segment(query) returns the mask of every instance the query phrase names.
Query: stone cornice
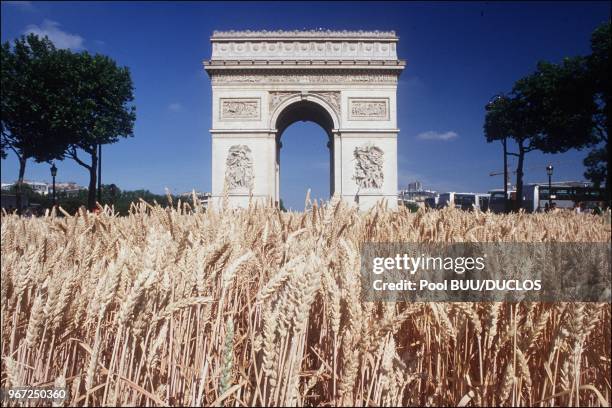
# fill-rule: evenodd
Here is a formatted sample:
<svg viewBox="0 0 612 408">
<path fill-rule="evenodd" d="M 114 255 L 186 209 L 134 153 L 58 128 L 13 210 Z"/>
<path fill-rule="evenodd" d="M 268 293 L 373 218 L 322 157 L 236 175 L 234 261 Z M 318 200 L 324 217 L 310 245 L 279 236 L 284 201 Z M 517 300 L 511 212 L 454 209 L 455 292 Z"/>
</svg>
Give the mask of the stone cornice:
<svg viewBox="0 0 612 408">
<path fill-rule="evenodd" d="M 342 30 L 328 30 L 319 29 L 317 30 L 262 30 L 256 31 L 246 30 L 214 31 L 211 40 L 236 39 L 246 38 L 250 39 L 259 38 L 263 39 L 280 38 L 286 39 L 309 38 L 326 38 L 330 39 L 335 38 L 340 38 L 344 39 L 351 38 L 365 39 L 369 38 L 397 40 L 396 31 L 366 31 L 360 30 L 356 31 Z"/>
<path fill-rule="evenodd" d="M 280 70 L 299 70 L 303 69 L 314 70 L 339 70 L 343 71 L 347 69 L 378 70 L 404 70 L 406 63 L 404 60 L 305 60 L 285 60 L 281 61 L 277 60 L 213 60 L 202 62 L 206 71 L 233 70 Z"/>
<path fill-rule="evenodd" d="M 390 70 L 386 68 L 394 68 L 394 66 L 384 67 L 386 66 L 373 66 L 369 69 L 359 66 L 349 66 L 345 67 L 331 66 L 316 67 L 310 66 L 299 66 L 295 67 L 281 66 L 269 67 L 270 69 L 263 72 L 258 70 L 256 66 L 237 66 L 236 69 L 229 71 L 221 69 L 211 71 L 211 73 L 218 74 L 238 75 L 243 74 L 279 75 L 287 74 L 296 75 L 307 75 L 340 74 L 345 75 L 349 74 L 353 75 L 364 74 L 389 74 L 397 72 L 394 69 Z M 211 66 L 204 66 L 207 70 Z"/>
</svg>

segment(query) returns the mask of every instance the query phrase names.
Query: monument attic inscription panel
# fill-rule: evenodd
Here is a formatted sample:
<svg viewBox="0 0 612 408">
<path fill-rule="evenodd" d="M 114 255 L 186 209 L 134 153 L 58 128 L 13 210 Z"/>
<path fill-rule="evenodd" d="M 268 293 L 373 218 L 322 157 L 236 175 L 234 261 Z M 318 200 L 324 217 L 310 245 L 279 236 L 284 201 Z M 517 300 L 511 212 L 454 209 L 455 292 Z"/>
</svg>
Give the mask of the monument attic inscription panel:
<svg viewBox="0 0 612 408">
<path fill-rule="evenodd" d="M 310 31 L 242 31 L 214 32 L 211 38 L 212 58 L 204 62 L 204 68 L 212 80 L 212 199 L 219 202 L 226 191 L 231 206 L 247 206 L 250 196 L 255 199 L 280 201 L 280 154 L 282 134 L 287 127 L 298 120 L 314 121 L 327 132 L 330 158 L 330 192 L 365 210 L 384 198 L 392 207 L 397 205 L 397 121 L 396 98 L 398 78 L 406 63 L 397 58 L 396 49 L 398 38 L 393 31 L 345 31 L 314 30 Z"/>
</svg>

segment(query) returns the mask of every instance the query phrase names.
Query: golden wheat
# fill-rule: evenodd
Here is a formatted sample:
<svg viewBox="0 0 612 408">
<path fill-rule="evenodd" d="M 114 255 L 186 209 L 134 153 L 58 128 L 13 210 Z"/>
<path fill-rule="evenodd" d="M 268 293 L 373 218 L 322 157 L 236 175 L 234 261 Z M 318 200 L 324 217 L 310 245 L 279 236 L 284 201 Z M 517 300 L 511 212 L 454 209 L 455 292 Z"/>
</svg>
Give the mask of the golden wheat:
<svg viewBox="0 0 612 408">
<path fill-rule="evenodd" d="M 240 406 L 365 405 L 369 406 L 430 405 L 609 406 L 611 399 L 611 304 L 525 303 L 403 303 L 363 301 L 359 279 L 360 245 L 365 242 L 610 242 L 610 217 L 568 213 L 499 215 L 448 209 L 410 213 L 403 209 L 391 212 L 382 204 L 362 214 L 336 199 L 324 204 L 307 200 L 307 212 L 288 212 L 252 203 L 247 210 L 205 210 L 197 203 L 181 203 L 169 208 L 134 202 L 128 217 L 119 217 L 108 207 L 96 215 L 82 211 L 75 216 L 58 217 L 55 210 L 40 218 L 26 219 L 4 213 L 1 220 L 1 338 L 2 374 L 0 386 L 62 386 L 70 392 L 64 405 L 211 405 Z"/>
</svg>

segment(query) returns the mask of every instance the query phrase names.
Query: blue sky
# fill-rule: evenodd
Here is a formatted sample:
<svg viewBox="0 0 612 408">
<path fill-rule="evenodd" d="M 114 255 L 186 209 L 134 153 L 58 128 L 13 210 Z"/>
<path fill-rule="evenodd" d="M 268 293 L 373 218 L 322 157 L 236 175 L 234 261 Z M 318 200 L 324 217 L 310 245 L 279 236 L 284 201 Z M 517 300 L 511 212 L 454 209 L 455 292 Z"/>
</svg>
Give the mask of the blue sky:
<svg viewBox="0 0 612 408">
<path fill-rule="evenodd" d="M 489 172 L 502 169 L 501 144 L 487 144 L 483 135 L 484 106 L 494 94 L 509 90 L 516 80 L 534 70 L 538 60 L 560 61 L 563 57 L 589 53 L 589 39 L 593 29 L 610 18 L 610 2 L 498 2 L 324 3 L 120 2 L 2 2 L 1 41 L 11 40 L 26 32 L 48 33 L 58 46 L 108 55 L 131 70 L 135 86 L 136 121 L 134 137 L 103 149 L 103 183 L 116 183 L 122 189 L 147 189 L 161 194 L 166 187 L 177 193 L 192 190 L 211 191 L 210 82 L 200 63 L 211 54 L 209 38 L 213 30 L 246 29 L 309 29 L 314 28 L 380 30 L 395 30 L 399 36 L 398 56 L 408 62 L 398 85 L 398 154 L 400 187 L 419 179 L 426 187 L 443 191 L 483 191 L 503 186 L 501 177 L 490 177 Z M 311 187 L 314 197 L 326 198 L 329 193 L 329 159 L 324 131 L 312 122 L 297 122 L 284 133 L 281 161 L 281 196 L 288 207 L 302 208 L 306 190 Z M 527 181 L 545 180 L 545 164 L 555 164 L 555 179 L 583 180 L 582 160 L 587 151 L 573 151 L 564 154 L 546 155 L 536 152 L 529 153 L 525 163 Z M 81 167 L 68 159 L 58 164 L 58 179 L 87 185 L 88 173 Z M 2 183 L 16 179 L 18 164 L 13 154 L 1 163 Z M 26 172 L 27 179 L 50 180 L 48 165 L 29 162 Z"/>
</svg>

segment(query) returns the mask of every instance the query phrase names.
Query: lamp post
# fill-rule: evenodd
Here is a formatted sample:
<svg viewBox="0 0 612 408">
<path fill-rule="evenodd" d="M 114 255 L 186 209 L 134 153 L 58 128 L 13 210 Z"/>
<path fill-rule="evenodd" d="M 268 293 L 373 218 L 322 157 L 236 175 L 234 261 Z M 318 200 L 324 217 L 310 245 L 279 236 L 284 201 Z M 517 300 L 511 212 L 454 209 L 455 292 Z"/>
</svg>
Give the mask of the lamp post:
<svg viewBox="0 0 612 408">
<path fill-rule="evenodd" d="M 547 165 L 546 170 L 548 177 L 548 203 L 549 209 L 552 209 L 552 196 L 551 179 L 553 172 L 553 168 L 552 164 L 548 164 L 550 165 Z"/>
<path fill-rule="evenodd" d="M 53 163 L 50 169 L 52 177 L 52 181 L 53 201 L 53 206 L 57 205 L 56 204 L 56 190 L 55 181 L 57 173 L 57 168 L 54 163 Z"/>
<path fill-rule="evenodd" d="M 504 213 L 508 213 L 508 177 L 507 154 L 507 138 L 505 135 L 502 140 L 503 150 L 504 186 Z M 503 95 L 497 95 L 491 99 L 485 108 L 487 111 L 491 111 L 496 104 L 506 99 Z"/>
</svg>

